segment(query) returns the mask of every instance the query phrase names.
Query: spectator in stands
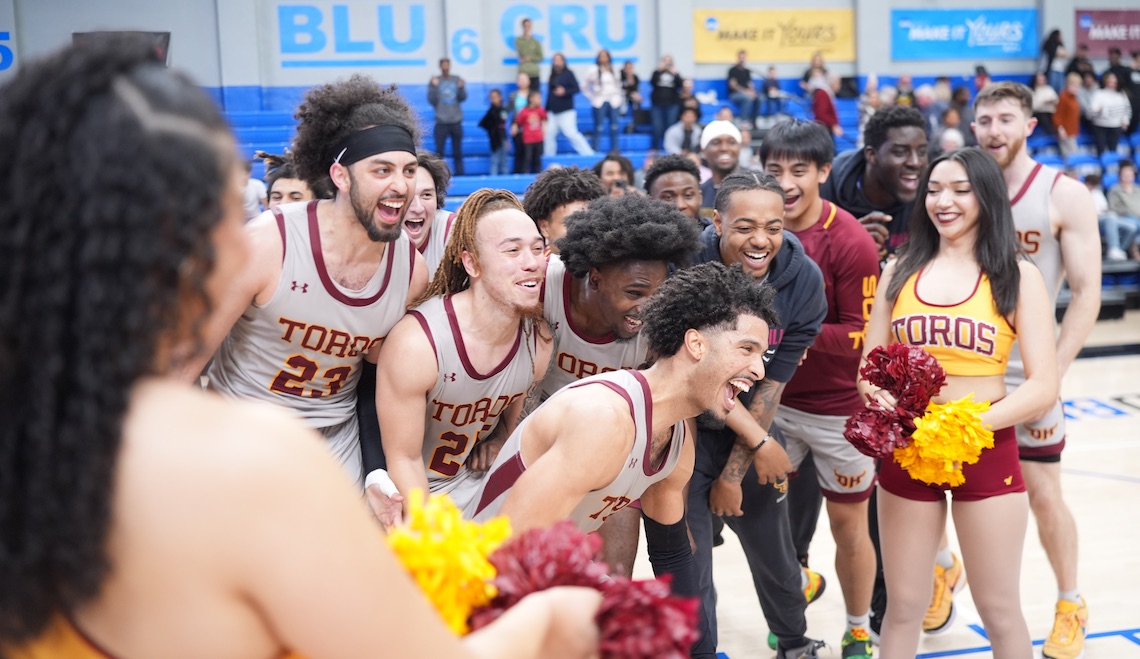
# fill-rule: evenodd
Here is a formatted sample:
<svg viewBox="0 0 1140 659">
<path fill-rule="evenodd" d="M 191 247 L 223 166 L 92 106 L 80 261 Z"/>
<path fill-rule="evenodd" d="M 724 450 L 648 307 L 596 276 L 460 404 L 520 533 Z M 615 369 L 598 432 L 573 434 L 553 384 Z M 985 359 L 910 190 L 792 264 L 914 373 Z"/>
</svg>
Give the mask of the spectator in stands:
<svg viewBox="0 0 1140 659">
<path fill-rule="evenodd" d="M 933 86 L 926 84 L 922 84 L 913 91 L 914 105 L 920 112 L 926 121 L 928 135 L 933 134 L 939 127 L 940 116 L 935 108 L 936 98 Z"/>
<path fill-rule="evenodd" d="M 1060 30 L 1054 29 L 1049 34 L 1043 43 L 1039 57 L 1037 73 L 1045 74 L 1047 83 L 1053 88 L 1054 92 L 1059 93 L 1064 85 L 1064 72 L 1065 68 L 1062 59 L 1068 56 L 1068 52 L 1063 44 Z"/>
<path fill-rule="evenodd" d="M 760 98 L 752 78 L 752 72 L 746 67 L 747 57 L 747 51 L 742 49 L 737 54 L 737 63 L 729 69 L 727 76 L 727 87 L 730 100 L 737 105 L 741 118 L 748 123 L 749 128 L 754 126 L 759 112 Z"/>
<path fill-rule="evenodd" d="M 1046 134 L 1053 136 L 1057 135 L 1054 123 L 1054 116 L 1059 100 L 1058 93 L 1051 84 L 1049 77 L 1045 72 L 1039 71 L 1034 75 L 1033 96 L 1033 116 L 1037 119 L 1039 128 Z"/>
<path fill-rule="evenodd" d="M 895 101 L 895 105 L 902 106 L 915 106 L 914 87 L 912 77 L 908 74 L 903 73 L 899 76 L 896 83 L 897 93 Z"/>
<path fill-rule="evenodd" d="M 525 173 L 525 167 L 523 163 L 524 152 L 520 127 L 515 121 L 515 117 L 529 104 L 529 96 L 532 89 L 529 76 L 520 72 L 517 77 L 517 88 L 508 98 L 507 107 L 509 114 L 508 118 L 514 151 L 514 159 L 512 171 L 516 174 Z M 538 90 L 538 86 L 534 86 L 533 90 Z"/>
<path fill-rule="evenodd" d="M 864 135 L 865 127 L 868 121 L 882 106 L 882 102 L 880 93 L 876 85 L 872 86 L 869 81 L 868 86 L 860 96 L 857 106 L 858 112 L 858 136 L 856 142 L 856 148 L 862 148 L 864 141 Z"/>
<path fill-rule="evenodd" d="M 262 160 L 266 167 L 265 185 L 266 185 L 268 206 L 276 206 L 281 204 L 318 199 L 330 199 L 332 195 L 330 191 L 317 187 L 316 189 L 297 175 L 291 155 L 284 155 L 270 154 L 264 151 L 256 151 L 255 157 Z"/>
<path fill-rule="evenodd" d="M 801 77 L 800 86 L 806 93 L 810 93 L 809 82 L 814 78 L 826 77 L 828 71 L 825 65 L 821 51 L 815 51 L 812 55 L 809 66 Z"/>
<path fill-rule="evenodd" d="M 487 132 L 490 143 L 491 154 L 490 159 L 490 175 L 494 176 L 507 174 L 506 146 L 508 113 L 503 104 L 502 92 L 498 89 L 492 89 L 489 93 L 490 106 L 478 125 Z"/>
<path fill-rule="evenodd" d="M 1086 72 L 1091 73 L 1095 73 L 1093 65 L 1089 56 L 1089 46 L 1086 44 L 1078 44 L 1076 53 L 1070 60 L 1065 69 L 1066 75 L 1074 73 L 1083 76 Z"/>
<path fill-rule="evenodd" d="M 828 128 L 830 133 L 837 138 L 843 136 L 843 130 L 840 123 L 836 106 L 834 101 L 835 93 L 839 89 L 840 79 L 838 75 L 832 74 L 823 79 L 817 77 L 808 82 L 811 89 L 811 102 L 814 120 Z"/>
<path fill-rule="evenodd" d="M 1127 129 L 1127 133 L 1131 134 L 1135 133 L 1140 125 L 1140 50 L 1131 52 L 1132 63 L 1130 73 L 1131 120 Z"/>
<path fill-rule="evenodd" d="M 584 79 L 583 93 L 590 101 L 593 111 L 594 125 L 591 140 L 591 146 L 595 151 L 599 150 L 600 138 L 603 122 L 608 120 L 610 137 L 609 151 L 618 151 L 618 111 L 623 101 L 623 91 L 619 75 L 614 71 L 609 50 L 601 49 L 596 57 L 595 66 L 589 69 Z"/>
<path fill-rule="evenodd" d="M 783 101 L 785 94 L 782 89 L 777 74 L 777 70 L 775 66 L 769 66 L 767 72 L 767 76 L 763 81 L 761 90 L 762 100 L 761 114 L 766 117 L 770 117 L 783 111 Z"/>
<path fill-rule="evenodd" d="M 548 94 L 545 108 L 548 115 L 544 152 L 548 158 L 557 155 L 557 137 L 559 132 L 565 135 L 578 155 L 593 155 L 594 151 L 577 127 L 577 112 L 574 106 L 574 97 L 580 90 L 576 76 L 567 66 L 563 53 L 555 53 L 552 58 L 552 65 L 548 85 Z"/>
<path fill-rule="evenodd" d="M 1112 73 L 1116 77 L 1118 90 L 1124 93 L 1131 91 L 1131 75 L 1132 71 L 1130 67 L 1121 61 L 1122 54 L 1120 48 L 1111 46 L 1108 50 L 1108 59 L 1109 65 L 1101 75 L 1102 86 L 1104 86 L 1104 78 L 1108 73 Z"/>
<path fill-rule="evenodd" d="M 1121 160 L 1119 164 L 1119 182 L 1108 193 L 1108 208 L 1117 215 L 1121 224 L 1131 226 L 1134 238 L 1131 242 L 1122 243 L 1121 247 L 1128 252 L 1132 259 L 1140 259 L 1140 244 L 1135 240 L 1135 236 L 1140 234 L 1140 188 L 1136 184 L 1137 167 L 1132 160 Z"/>
<path fill-rule="evenodd" d="M 741 144 L 739 160 L 742 166 L 748 167 L 753 163 L 754 153 L 751 146 L 752 138 L 752 134 L 750 130 L 747 126 L 741 127 L 741 122 L 737 121 L 734 115 L 731 107 L 726 105 L 719 108 L 714 118 L 716 120 L 727 121 L 731 122 L 740 129 L 741 139 Z M 682 107 L 689 107 L 687 104 Z"/>
<path fill-rule="evenodd" d="M 1089 72 L 1082 73 L 1082 82 L 1081 87 L 1077 95 L 1080 109 L 1081 118 L 1080 123 L 1082 132 L 1089 134 L 1093 133 L 1091 102 L 1093 96 L 1099 88 L 1099 84 L 1095 73 Z"/>
<path fill-rule="evenodd" d="M 957 110 L 960 118 L 960 129 L 966 141 L 966 146 L 973 146 L 977 144 L 972 128 L 974 117 L 973 108 L 969 88 L 965 86 L 959 86 L 954 89 L 950 105 Z"/>
<path fill-rule="evenodd" d="M 943 111 L 939 123 L 940 127 L 932 134 L 930 140 L 929 159 L 933 159 L 945 152 L 959 148 L 965 145 L 959 113 L 955 107 L 949 107 Z"/>
<path fill-rule="evenodd" d="M 541 43 L 532 35 L 532 20 L 524 17 L 521 22 L 522 34 L 515 37 L 514 44 L 517 55 L 518 65 L 518 72 L 527 76 L 529 80 L 529 88 L 536 90 L 540 89 L 540 64 L 543 59 L 543 51 Z"/>
<path fill-rule="evenodd" d="M 939 118 L 946 108 L 950 106 L 953 96 L 953 91 L 949 77 L 945 76 L 940 76 L 936 80 L 933 86 L 934 101 L 931 107 L 932 115 Z"/>
<path fill-rule="evenodd" d="M 975 68 L 974 84 L 975 92 L 979 91 L 993 82 L 988 71 L 984 65 L 979 64 Z"/>
<path fill-rule="evenodd" d="M 606 196 L 606 192 L 597 176 L 590 170 L 573 166 L 551 168 L 538 175 L 525 191 L 523 199 L 524 210 L 537 224 L 551 253 L 558 253 L 556 241 L 566 234 L 565 218 L 575 212 L 584 209 L 590 201 Z"/>
<path fill-rule="evenodd" d="M 696 110 L 692 108 L 685 108 L 681 113 L 679 122 L 667 128 L 664 139 L 664 149 L 667 154 L 680 154 L 686 152 L 700 151 L 700 144 L 702 127 L 697 123 L 698 115 Z"/>
<path fill-rule="evenodd" d="M 626 188 L 632 185 L 634 180 L 634 170 L 632 162 L 624 156 L 614 153 L 610 153 L 594 165 L 592 170 L 602 183 L 607 194 L 612 194 L 614 187 Z"/>
<path fill-rule="evenodd" d="M 461 77 L 450 75 L 450 58 L 443 58 L 439 61 L 440 75 L 432 77 L 428 89 L 428 99 L 435 111 L 434 140 L 437 154 L 443 157 L 446 141 L 450 138 L 453 151 L 454 173 L 459 176 L 464 175 L 462 148 L 463 130 L 462 126 L 463 116 L 461 105 L 467 98 L 465 82 Z"/>
<path fill-rule="evenodd" d="M 522 168 L 520 173 L 532 173 L 536 174 L 541 171 L 544 137 L 551 132 L 548 126 L 548 113 L 541 106 L 541 93 L 537 90 L 531 90 L 527 107 L 517 113 L 514 120 L 519 129 L 523 153 L 521 161 Z"/>
<path fill-rule="evenodd" d="M 1131 119 L 1130 100 L 1118 89 L 1118 77 L 1111 69 L 1102 76 L 1102 88 L 1095 91 L 1090 100 L 1090 119 L 1093 125 L 1093 132 L 1098 156 L 1106 152 L 1116 152 L 1121 134 L 1128 126 Z"/>
<path fill-rule="evenodd" d="M 699 168 L 688 157 L 681 155 L 667 155 L 656 159 L 645 174 L 644 188 L 649 196 L 675 206 L 677 210 L 704 226 L 709 225 L 708 221 L 701 218 L 700 212 L 702 201 Z"/>
<path fill-rule="evenodd" d="M 635 66 L 633 60 L 626 60 L 621 73 L 621 84 L 624 96 L 622 114 L 630 117 L 632 121 L 627 126 L 627 132 L 631 132 L 636 122 L 637 113 L 641 109 L 642 97 L 640 90 L 640 79 L 635 70 Z"/>
<path fill-rule="evenodd" d="M 680 95 L 683 83 L 683 79 L 677 71 L 672 55 L 665 54 L 661 59 L 657 68 L 651 76 L 651 116 L 653 127 L 653 149 L 663 149 L 663 140 L 666 129 L 677 121 L 680 109 Z"/>
<path fill-rule="evenodd" d="M 1077 151 L 1077 139 L 1080 129 L 1080 104 L 1078 96 L 1080 92 L 1081 82 L 1081 76 L 1077 73 L 1069 73 L 1066 77 L 1066 84 L 1059 97 L 1053 119 L 1060 148 L 1062 155 L 1067 157 Z"/>
<path fill-rule="evenodd" d="M 262 180 L 252 177 L 252 161 L 243 161 L 243 168 L 245 179 L 243 186 L 243 207 L 245 220 L 248 221 L 258 216 L 267 205 L 267 189 L 265 184 Z"/>
<path fill-rule="evenodd" d="M 919 178 L 928 163 L 928 142 L 923 116 L 914 108 L 892 106 L 879 111 L 868 122 L 863 149 L 844 152 L 835 158 L 829 178 L 821 187 L 821 196 L 854 214 L 874 237 L 882 255 L 892 252 L 904 242 L 907 235 L 907 225 L 914 202 Z"/>
<path fill-rule="evenodd" d="M 712 173 L 711 177 L 701 185 L 702 199 L 702 208 L 714 209 L 716 194 L 722 181 L 739 168 L 742 139 L 741 132 L 733 122 L 717 119 L 703 128 L 701 138 L 701 150 L 705 160 Z"/>
<path fill-rule="evenodd" d="M 1097 210 L 1099 228 L 1105 249 L 1104 257 L 1106 261 L 1119 262 L 1127 260 L 1129 254 L 1122 249 L 1122 245 L 1126 247 L 1133 244 L 1136 238 L 1137 230 L 1130 224 L 1120 222 L 1120 217 L 1110 210 L 1108 202 L 1101 186 L 1102 180 L 1101 176 L 1095 173 L 1091 173 L 1085 176 L 1084 182 L 1089 191 Z"/>
</svg>

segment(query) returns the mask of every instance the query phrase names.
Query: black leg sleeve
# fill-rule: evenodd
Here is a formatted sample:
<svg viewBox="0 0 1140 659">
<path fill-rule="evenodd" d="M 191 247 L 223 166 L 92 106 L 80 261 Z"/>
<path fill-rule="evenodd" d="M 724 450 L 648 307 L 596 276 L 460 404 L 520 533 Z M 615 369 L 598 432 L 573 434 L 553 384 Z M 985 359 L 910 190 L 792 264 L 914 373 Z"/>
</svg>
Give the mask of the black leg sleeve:
<svg viewBox="0 0 1140 659">
<path fill-rule="evenodd" d="M 671 525 L 663 525 L 643 514 L 643 519 L 649 557 L 655 575 L 671 574 L 673 576 L 672 587 L 674 594 L 689 597 L 700 596 L 699 580 L 693 555 L 690 545 L 687 525 L 685 519 Z"/>
<path fill-rule="evenodd" d="M 376 469 L 386 469 L 386 461 L 381 443 L 376 404 L 376 365 L 365 361 L 362 366 L 362 372 L 357 388 L 356 412 L 358 421 L 360 444 L 362 453 L 363 471 L 365 475 Z"/>
</svg>

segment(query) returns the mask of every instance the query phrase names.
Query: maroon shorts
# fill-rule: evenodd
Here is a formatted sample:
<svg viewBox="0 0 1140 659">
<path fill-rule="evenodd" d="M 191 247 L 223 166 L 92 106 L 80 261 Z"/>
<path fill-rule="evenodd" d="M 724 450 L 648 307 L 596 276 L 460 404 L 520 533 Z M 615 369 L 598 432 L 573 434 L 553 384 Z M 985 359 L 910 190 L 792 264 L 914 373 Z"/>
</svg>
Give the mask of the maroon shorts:
<svg viewBox="0 0 1140 659">
<path fill-rule="evenodd" d="M 994 434 L 994 447 L 983 451 L 978 462 L 963 466 L 964 484 L 954 487 L 947 485 L 930 485 L 914 479 L 893 459 L 885 459 L 881 462 L 879 480 L 881 487 L 889 493 L 909 500 L 934 502 L 944 500 L 947 491 L 951 492 L 953 499 L 961 501 L 977 501 L 998 495 L 1027 491 L 1021 472 L 1015 429 L 1011 427 L 998 430 Z"/>
</svg>

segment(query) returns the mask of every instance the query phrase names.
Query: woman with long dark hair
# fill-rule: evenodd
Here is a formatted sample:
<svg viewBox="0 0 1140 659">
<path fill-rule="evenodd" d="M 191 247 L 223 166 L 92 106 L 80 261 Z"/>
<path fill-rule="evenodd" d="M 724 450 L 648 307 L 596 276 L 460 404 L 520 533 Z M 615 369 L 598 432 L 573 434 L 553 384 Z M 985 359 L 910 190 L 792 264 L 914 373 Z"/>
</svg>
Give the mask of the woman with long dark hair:
<svg viewBox="0 0 1140 659">
<path fill-rule="evenodd" d="M 121 39 L 70 48 L 42 61 L 26 61 L 0 92 L 0 294 L 0 573 L 0 656 L 20 658 L 191 657 L 263 658 L 297 653 L 315 657 L 549 656 L 550 652 L 591 655 L 597 594 L 574 589 L 543 595 L 490 633 L 459 640 L 446 628 L 380 538 L 382 533 L 317 436 L 293 418 L 268 407 L 231 401 L 181 384 L 172 374 L 201 351 L 203 327 L 229 281 L 242 273 L 247 259 L 237 147 L 215 105 L 191 80 L 168 69 L 140 39 Z"/>
<path fill-rule="evenodd" d="M 1039 56 L 1038 72 L 1046 74 L 1049 85 L 1058 93 L 1063 89 L 1065 76 L 1065 59 L 1070 55 L 1064 46 L 1060 30 L 1055 28 L 1049 34 L 1042 44 Z"/>
<path fill-rule="evenodd" d="M 929 484 L 910 475 L 891 457 L 881 461 L 878 504 L 882 556 L 889 601 L 880 637 L 882 659 L 913 659 L 932 592 L 931 579 L 948 509 L 945 492 L 951 492 L 954 518 L 966 571 L 972 578 L 972 594 L 997 659 L 1030 659 L 1033 649 L 1018 597 L 1021 557 L 1028 516 L 1028 501 L 1020 470 L 1014 425 L 1044 414 L 1056 401 L 1058 389 L 1051 308 L 1040 271 L 1019 253 L 1006 185 L 996 160 L 977 148 L 950 151 L 932 162 L 922 177 L 905 247 L 884 270 L 867 328 L 864 357 L 874 348 L 898 342 L 922 348 L 937 358 L 946 372 L 946 384 L 934 402 L 945 403 L 973 394 L 975 400 L 991 402 L 980 421 L 994 432 L 994 447 L 983 450 L 977 463 L 963 466 L 964 483 L 954 486 Z M 1007 394 L 1003 376 L 1014 340 L 1018 340 L 1027 370 L 1027 381 Z M 885 408 L 895 407 L 892 395 L 861 379 L 860 392 Z"/>
<path fill-rule="evenodd" d="M 602 49 L 597 54 L 594 67 L 589 69 L 584 79 L 583 92 L 592 104 L 594 125 L 591 140 L 591 146 L 596 152 L 600 147 L 600 139 L 603 122 L 608 122 L 610 138 L 609 151 L 618 151 L 618 113 L 623 104 L 623 91 L 621 74 L 614 70 L 609 50 Z"/>
</svg>

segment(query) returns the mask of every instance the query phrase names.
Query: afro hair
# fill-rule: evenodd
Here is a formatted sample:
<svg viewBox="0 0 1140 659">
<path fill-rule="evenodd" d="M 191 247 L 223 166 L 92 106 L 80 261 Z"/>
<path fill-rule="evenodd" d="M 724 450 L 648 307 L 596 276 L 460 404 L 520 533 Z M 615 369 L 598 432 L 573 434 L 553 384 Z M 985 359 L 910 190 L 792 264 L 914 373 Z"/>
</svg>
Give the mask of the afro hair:
<svg viewBox="0 0 1140 659">
<path fill-rule="evenodd" d="M 599 178 L 590 170 L 584 170 L 575 166 L 551 168 L 538 175 L 526 190 L 523 201 L 525 211 L 534 221 L 547 220 L 555 210 L 561 206 L 578 201 L 588 202 L 605 196 L 606 192 Z"/>
</svg>

